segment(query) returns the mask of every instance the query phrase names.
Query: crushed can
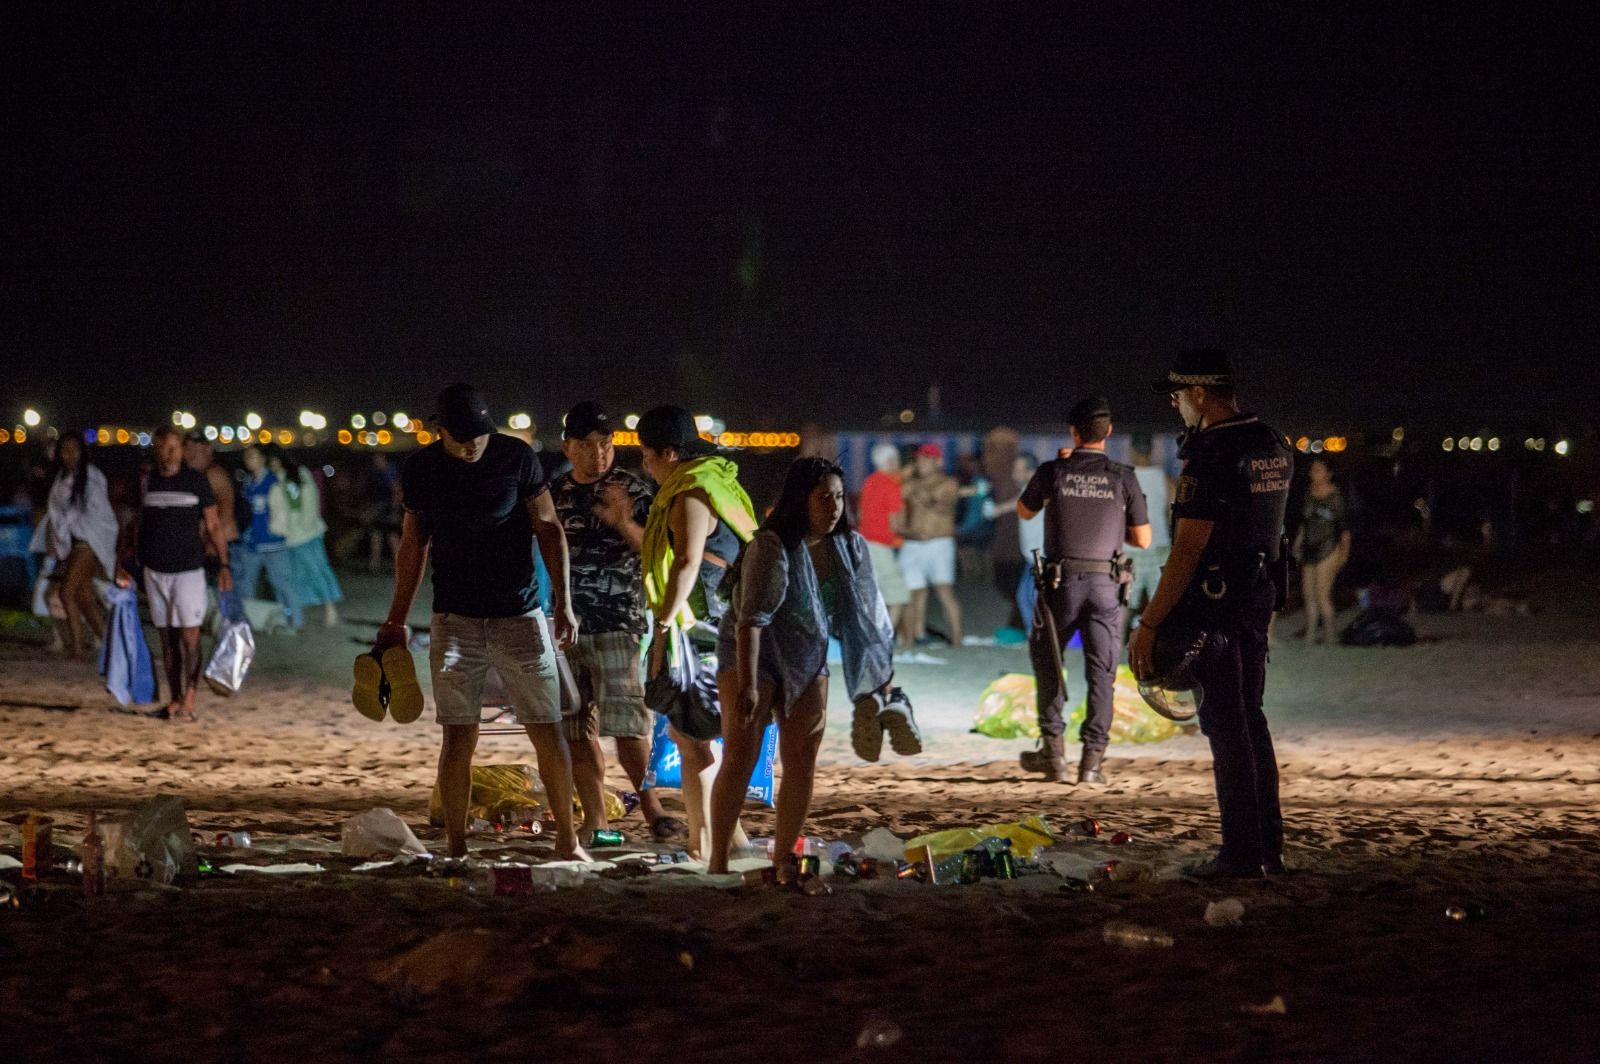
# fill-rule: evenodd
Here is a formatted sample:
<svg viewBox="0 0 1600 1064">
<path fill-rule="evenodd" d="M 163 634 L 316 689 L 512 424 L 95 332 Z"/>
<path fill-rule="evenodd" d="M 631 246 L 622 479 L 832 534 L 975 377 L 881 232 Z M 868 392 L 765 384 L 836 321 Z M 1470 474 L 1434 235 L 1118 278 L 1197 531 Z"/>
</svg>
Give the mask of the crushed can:
<svg viewBox="0 0 1600 1064">
<path fill-rule="evenodd" d="M 637 809 L 641 803 L 641 797 L 637 792 L 629 791 L 623 791 L 617 793 L 624 807 L 624 816 L 629 815 Z"/>
<path fill-rule="evenodd" d="M 1085 818 L 1068 826 L 1065 830 L 1065 834 L 1074 836 L 1093 837 L 1100 835 L 1101 826 L 1098 820 L 1093 818 Z"/>
<path fill-rule="evenodd" d="M 1135 837 L 1129 832 L 1125 831 L 1118 831 L 1111 836 L 1109 840 L 1110 844 L 1115 845 L 1124 845 L 1134 840 Z"/>
<path fill-rule="evenodd" d="M 797 863 L 799 880 L 819 876 L 821 872 L 821 858 L 814 854 L 807 854 L 799 857 Z"/>
<path fill-rule="evenodd" d="M 221 832 L 216 835 L 216 845 L 221 848 L 250 848 L 252 844 L 252 838 L 248 831 L 236 831 L 234 832 Z"/>
<path fill-rule="evenodd" d="M 625 841 L 622 831 L 607 829 L 599 829 L 591 833 L 590 848 L 612 848 L 622 846 Z"/>
</svg>

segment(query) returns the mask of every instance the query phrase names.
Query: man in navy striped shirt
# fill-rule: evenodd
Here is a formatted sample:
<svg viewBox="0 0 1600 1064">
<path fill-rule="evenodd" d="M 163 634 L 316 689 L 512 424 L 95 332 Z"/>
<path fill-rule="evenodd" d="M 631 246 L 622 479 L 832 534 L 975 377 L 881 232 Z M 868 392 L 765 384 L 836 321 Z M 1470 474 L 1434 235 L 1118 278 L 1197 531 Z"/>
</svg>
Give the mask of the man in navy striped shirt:
<svg viewBox="0 0 1600 1064">
<path fill-rule="evenodd" d="M 133 552 L 142 567 L 152 620 L 160 633 L 170 696 L 167 706 L 153 714 L 164 719 L 194 722 L 195 695 L 201 671 L 200 630 L 208 604 L 205 575 L 206 549 L 200 537 L 202 524 L 220 562 L 218 588 L 225 593 L 233 588 L 227 541 L 223 535 L 215 498 L 206 476 L 183 463 L 183 434 L 173 426 L 163 426 L 154 436 L 156 467 L 145 483 L 139 518 L 131 527 Z M 119 568 L 116 581 L 123 587 L 132 585 L 130 574 Z"/>
</svg>

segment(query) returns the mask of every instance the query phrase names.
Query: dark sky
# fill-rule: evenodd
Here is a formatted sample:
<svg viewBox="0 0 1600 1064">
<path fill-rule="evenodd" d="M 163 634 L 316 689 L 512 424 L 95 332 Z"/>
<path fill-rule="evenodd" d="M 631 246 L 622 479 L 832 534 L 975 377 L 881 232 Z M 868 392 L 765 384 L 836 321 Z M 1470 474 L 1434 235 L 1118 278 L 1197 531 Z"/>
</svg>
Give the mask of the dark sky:
<svg viewBox="0 0 1600 1064">
<path fill-rule="evenodd" d="M 1138 4 L 1052 4 L 1044 17 L 996 7 L 846 6 L 823 16 L 748 12 L 763 5 L 618 5 L 602 15 L 541 6 L 230 5 L 86 6 L 8 4 L 4 16 L 4 237 L 0 252 L 0 397 L 43 404 L 60 423 L 154 419 L 179 406 L 221 422 L 252 408 L 284 421 L 302 407 L 424 410 L 440 383 L 468 377 L 490 389 L 501 412 L 524 407 L 546 418 L 589 395 L 635 410 L 663 400 L 721 413 L 735 426 L 789 427 L 804 418 L 861 423 L 921 400 L 937 378 L 950 416 L 980 422 L 1053 420 L 1085 388 L 1109 392 L 1133 421 L 1167 416 L 1139 387 L 1180 347 L 1216 343 L 1236 352 L 1257 405 L 1288 425 L 1503 410 L 1587 409 L 1597 386 L 1596 24 L 1581 5 L 1428 5 L 1427 13 L 1323 3 L 1203 15 Z"/>
</svg>

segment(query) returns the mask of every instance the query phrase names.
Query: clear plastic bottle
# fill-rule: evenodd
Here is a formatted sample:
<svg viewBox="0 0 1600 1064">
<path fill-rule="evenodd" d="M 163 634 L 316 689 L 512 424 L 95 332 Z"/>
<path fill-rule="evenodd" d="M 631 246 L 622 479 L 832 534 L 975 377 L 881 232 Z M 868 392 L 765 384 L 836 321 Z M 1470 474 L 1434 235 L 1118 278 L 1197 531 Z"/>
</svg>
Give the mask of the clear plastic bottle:
<svg viewBox="0 0 1600 1064">
<path fill-rule="evenodd" d="M 1103 930 L 1103 940 L 1109 944 L 1135 949 L 1148 948 L 1171 948 L 1175 942 L 1170 935 L 1159 929 L 1123 922 L 1113 921 L 1105 924 Z"/>
</svg>

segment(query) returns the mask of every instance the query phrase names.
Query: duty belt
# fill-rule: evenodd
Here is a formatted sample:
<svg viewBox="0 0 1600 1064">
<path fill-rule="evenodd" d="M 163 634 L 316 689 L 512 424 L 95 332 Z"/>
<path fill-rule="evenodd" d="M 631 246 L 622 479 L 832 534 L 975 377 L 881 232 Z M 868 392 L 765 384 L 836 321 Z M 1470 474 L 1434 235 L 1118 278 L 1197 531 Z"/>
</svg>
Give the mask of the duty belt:
<svg viewBox="0 0 1600 1064">
<path fill-rule="evenodd" d="M 1073 575 L 1088 574 L 1113 575 L 1118 571 L 1114 560 L 1099 561 L 1074 558 L 1064 559 L 1045 559 L 1046 566 L 1058 567 L 1063 573 Z"/>
</svg>

